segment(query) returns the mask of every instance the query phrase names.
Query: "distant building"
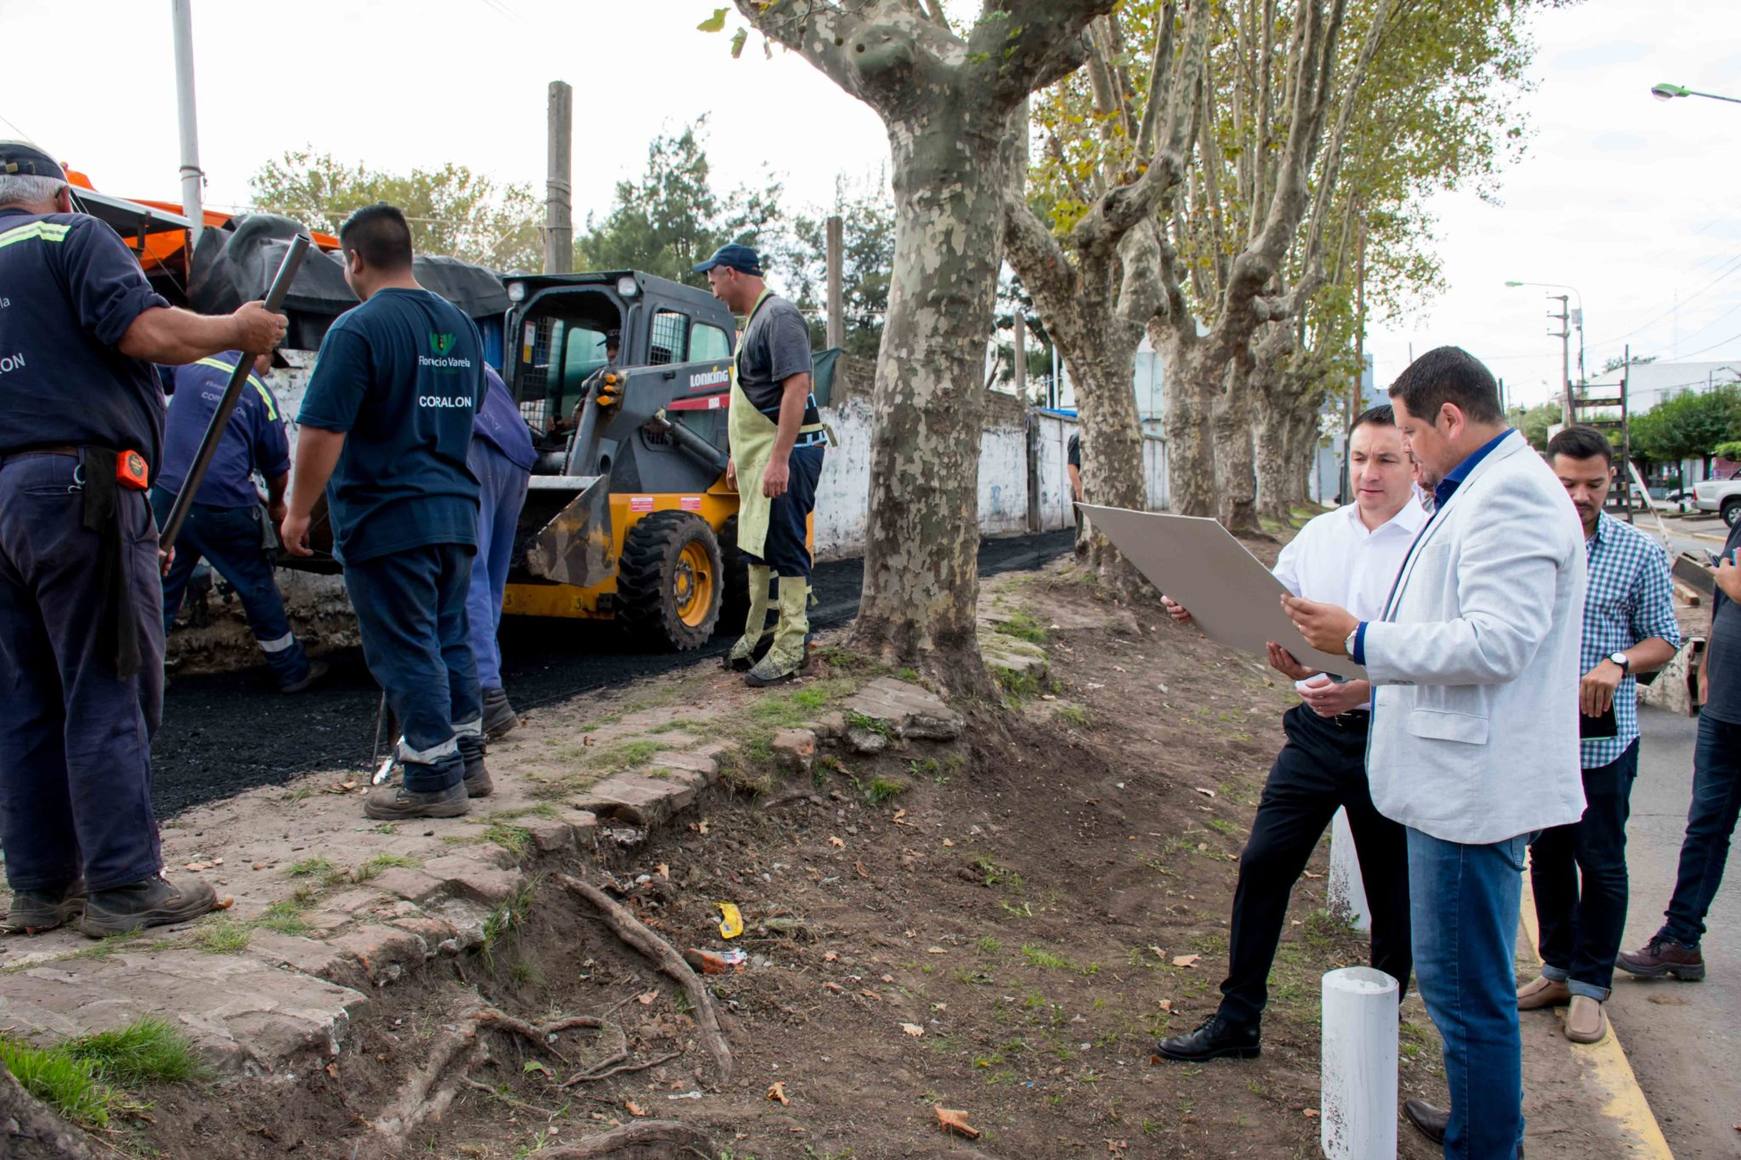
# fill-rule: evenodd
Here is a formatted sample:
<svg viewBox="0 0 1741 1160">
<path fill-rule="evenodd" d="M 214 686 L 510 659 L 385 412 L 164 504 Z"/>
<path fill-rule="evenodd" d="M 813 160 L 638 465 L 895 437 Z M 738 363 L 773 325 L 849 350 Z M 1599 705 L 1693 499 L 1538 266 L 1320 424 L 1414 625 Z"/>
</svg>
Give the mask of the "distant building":
<svg viewBox="0 0 1741 1160">
<path fill-rule="evenodd" d="M 1633 417 L 1646 413 L 1667 399 L 1688 392 L 1702 393 L 1721 386 L 1741 383 L 1741 359 L 1729 362 L 1662 362 L 1636 363 L 1631 366 L 1627 392 L 1628 410 Z M 1655 464 L 1650 473 L 1652 485 L 1680 481 L 1687 487 L 1708 478 L 1705 459 L 1689 459 L 1678 465 Z M 1614 398 L 1619 396 L 1624 370 L 1617 369 L 1602 373 L 1578 390 L 1579 396 L 1587 398 Z M 1725 479 L 1733 472 L 1736 466 L 1722 459 L 1711 464 L 1715 474 Z"/>
</svg>

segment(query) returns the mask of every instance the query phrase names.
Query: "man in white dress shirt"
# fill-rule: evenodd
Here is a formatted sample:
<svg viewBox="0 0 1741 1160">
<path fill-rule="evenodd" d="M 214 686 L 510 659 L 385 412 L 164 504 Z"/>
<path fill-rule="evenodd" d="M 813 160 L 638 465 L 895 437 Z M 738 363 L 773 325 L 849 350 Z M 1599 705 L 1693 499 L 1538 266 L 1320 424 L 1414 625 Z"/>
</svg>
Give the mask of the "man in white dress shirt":
<svg viewBox="0 0 1741 1160">
<path fill-rule="evenodd" d="M 1346 807 L 1372 911 L 1371 963 L 1406 986 L 1411 968 L 1406 836 L 1402 827 L 1379 814 L 1372 804 L 1364 765 L 1369 719 L 1370 687 L 1366 681 L 1337 681 L 1302 666 L 1291 654 L 1271 643 L 1271 666 L 1300 682 L 1303 701 L 1283 716 L 1287 741 L 1271 769 L 1241 861 L 1232 912 L 1229 971 L 1218 1011 L 1192 1032 L 1161 1041 L 1157 1056 L 1181 1062 L 1254 1057 L 1260 1053 L 1260 1019 L 1267 1000 L 1266 984 L 1283 927 L 1291 891 L 1338 807 Z M 1410 545 L 1427 517 L 1414 495 L 1414 471 L 1388 404 L 1363 412 L 1350 435 L 1350 477 L 1356 501 L 1311 520 L 1281 552 L 1273 573 L 1291 593 L 1357 610 L 1376 619 Z M 1186 610 L 1167 599 L 1168 611 L 1181 622 L 1190 618 Z"/>
</svg>

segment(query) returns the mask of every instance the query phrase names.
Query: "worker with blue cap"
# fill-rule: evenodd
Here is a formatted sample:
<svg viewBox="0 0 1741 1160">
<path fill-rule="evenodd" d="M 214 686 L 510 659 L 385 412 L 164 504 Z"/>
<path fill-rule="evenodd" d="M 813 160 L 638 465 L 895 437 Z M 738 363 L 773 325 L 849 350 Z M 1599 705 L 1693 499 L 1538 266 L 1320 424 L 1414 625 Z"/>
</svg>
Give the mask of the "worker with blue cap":
<svg viewBox="0 0 1741 1160">
<path fill-rule="evenodd" d="M 182 524 L 175 560 L 164 577 L 162 611 L 166 634 L 171 628 L 197 564 L 204 558 L 227 580 L 240 599 L 252 631 L 282 693 L 301 693 L 326 673 L 326 663 L 310 660 L 291 628 L 274 575 L 275 528 L 283 519 L 290 463 L 285 419 L 265 378 L 269 374 L 271 355 L 253 357 L 254 365 Z M 164 461 L 150 496 L 160 525 L 169 517 L 234 370 L 246 356 L 233 349 L 179 368 L 159 368 L 170 394 L 166 423 Z M 264 507 L 254 479 L 256 473 L 267 484 Z"/>
<path fill-rule="evenodd" d="M 0 141 L 0 663 L 0 847 L 12 895 L 3 929 L 29 935 L 74 921 L 92 938 L 191 920 L 217 904 L 210 885 L 165 880 L 151 797 L 150 740 L 162 717 L 163 647 L 159 543 L 145 491 L 160 464 L 164 403 L 153 363 L 182 364 L 227 350 L 268 352 L 284 337 L 285 319 L 252 301 L 228 316 L 208 317 L 173 308 L 152 289 L 131 250 L 110 225 L 74 210 L 63 166 L 34 145 Z"/>
<path fill-rule="evenodd" d="M 728 482 L 740 492 L 736 547 L 748 558 L 750 608 L 744 633 L 726 656 L 727 666 L 745 673 L 746 684 L 758 687 L 792 680 L 807 663 L 808 608 L 812 559 L 808 544 L 808 524 L 814 509 L 827 439 L 813 393 L 809 327 L 795 305 L 767 290 L 758 253 L 747 245 L 727 244 L 694 269 L 707 275 L 711 292 L 744 320 L 737 350 L 729 416 Z M 770 635 L 766 625 L 771 580 L 777 576 L 778 619 Z"/>
<path fill-rule="evenodd" d="M 487 738 L 498 738 L 515 728 L 519 720 L 508 698 L 501 672 L 501 653 L 497 637 L 518 519 L 527 497 L 531 472 L 537 457 L 530 430 L 503 379 L 492 367 L 483 367 L 487 384 L 483 403 L 476 416 L 467 464 L 479 483 L 480 500 L 477 553 L 473 561 L 467 600 L 467 616 L 483 706 L 483 730 Z"/>
</svg>

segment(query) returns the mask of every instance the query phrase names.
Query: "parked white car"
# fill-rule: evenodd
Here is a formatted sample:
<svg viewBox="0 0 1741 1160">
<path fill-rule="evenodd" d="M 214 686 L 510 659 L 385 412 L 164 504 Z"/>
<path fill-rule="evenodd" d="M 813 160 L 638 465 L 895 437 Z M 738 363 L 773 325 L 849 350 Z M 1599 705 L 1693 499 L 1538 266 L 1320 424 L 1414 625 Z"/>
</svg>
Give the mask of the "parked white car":
<svg viewBox="0 0 1741 1160">
<path fill-rule="evenodd" d="M 1741 519 L 1741 472 L 1727 480 L 1709 480 L 1697 483 L 1694 488 L 1694 506 L 1700 511 L 1720 513 L 1726 526 L 1734 527 Z"/>
</svg>

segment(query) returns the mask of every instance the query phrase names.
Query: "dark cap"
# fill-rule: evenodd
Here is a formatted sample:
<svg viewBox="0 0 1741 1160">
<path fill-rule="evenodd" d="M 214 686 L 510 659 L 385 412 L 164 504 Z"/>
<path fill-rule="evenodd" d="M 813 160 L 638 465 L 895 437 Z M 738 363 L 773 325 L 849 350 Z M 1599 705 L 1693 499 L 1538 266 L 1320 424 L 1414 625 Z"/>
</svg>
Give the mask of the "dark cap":
<svg viewBox="0 0 1741 1160">
<path fill-rule="evenodd" d="M 695 273 L 704 273 L 716 267 L 727 267 L 752 276 L 761 276 L 763 272 L 759 256 L 754 249 L 740 244 L 732 243 L 720 247 L 708 260 L 694 267 Z"/>
<path fill-rule="evenodd" d="M 32 176 L 48 178 L 64 182 L 67 176 L 62 166 L 49 155 L 37 147 L 22 141 L 0 141 L 0 176 Z"/>
</svg>

